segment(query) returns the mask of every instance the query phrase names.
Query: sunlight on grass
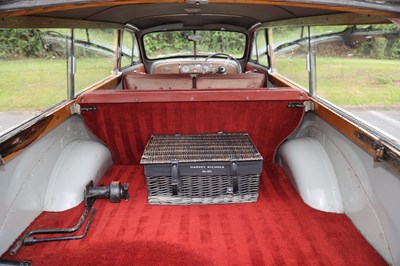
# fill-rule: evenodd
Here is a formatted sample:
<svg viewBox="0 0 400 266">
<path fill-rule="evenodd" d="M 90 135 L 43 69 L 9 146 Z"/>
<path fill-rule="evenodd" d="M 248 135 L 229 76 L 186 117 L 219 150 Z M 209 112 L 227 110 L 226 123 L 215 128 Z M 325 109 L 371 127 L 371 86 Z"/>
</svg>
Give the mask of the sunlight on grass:
<svg viewBox="0 0 400 266">
<path fill-rule="evenodd" d="M 354 58 L 317 58 L 317 91 L 318 95 L 340 106 L 369 106 L 386 107 L 400 105 L 400 62 L 393 60 L 359 59 Z M 291 58 L 293 59 L 277 61 L 277 72 L 289 77 L 290 79 L 303 86 L 308 87 L 308 78 L 306 68 L 305 59 Z"/>
<path fill-rule="evenodd" d="M 67 99 L 67 67 L 65 59 L 27 59 L 23 60 L 5 61 L 7 60 L 0 61 L 0 111 L 31 110 L 44 110 L 58 103 L 63 100 Z M 110 75 L 111 74 L 112 64 L 108 58 L 92 58 L 86 59 L 81 58 L 77 66 L 76 83 L 77 92 L 78 91 Z"/>
<path fill-rule="evenodd" d="M 400 104 L 400 62 L 393 60 L 379 60 L 348 58 L 317 58 L 317 86 L 318 95 L 340 106 L 394 106 Z M 64 59 L 28 59 L 30 60 L 0 61 L 0 111 L 19 110 L 44 110 L 67 98 L 67 67 Z M 76 79 L 76 91 L 79 91 L 104 78 L 111 75 L 112 63 L 110 58 L 101 58 L 82 58 L 78 61 Z M 298 58 L 292 58 L 288 60 L 277 60 L 276 68 L 281 73 L 304 87 L 308 87 L 308 78 L 304 59 Z"/>
</svg>

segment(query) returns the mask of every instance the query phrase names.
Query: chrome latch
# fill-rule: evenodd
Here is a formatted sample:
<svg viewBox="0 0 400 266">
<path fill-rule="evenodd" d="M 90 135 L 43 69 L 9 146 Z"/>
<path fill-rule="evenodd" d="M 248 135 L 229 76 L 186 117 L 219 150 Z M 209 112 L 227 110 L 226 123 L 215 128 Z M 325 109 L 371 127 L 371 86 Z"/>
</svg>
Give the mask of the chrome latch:
<svg viewBox="0 0 400 266">
<path fill-rule="evenodd" d="M 289 102 L 288 104 L 288 108 L 303 108 L 305 112 L 312 111 L 310 110 L 315 110 L 315 103 L 311 101 L 305 101 L 303 102 Z"/>
</svg>

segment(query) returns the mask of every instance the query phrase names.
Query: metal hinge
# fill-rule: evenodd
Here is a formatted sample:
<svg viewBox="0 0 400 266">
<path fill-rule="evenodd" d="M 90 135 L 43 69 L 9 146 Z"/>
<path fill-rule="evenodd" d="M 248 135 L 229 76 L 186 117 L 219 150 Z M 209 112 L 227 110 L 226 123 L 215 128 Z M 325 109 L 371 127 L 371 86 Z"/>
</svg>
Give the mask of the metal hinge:
<svg viewBox="0 0 400 266">
<path fill-rule="evenodd" d="M 70 106 L 71 114 L 80 114 L 81 108 L 79 104 L 73 103 L 75 104 L 73 104 Z"/>
<path fill-rule="evenodd" d="M 305 112 L 312 111 L 316 109 L 316 105 L 315 102 L 311 101 L 305 101 L 304 104 L 304 108 Z"/>
<path fill-rule="evenodd" d="M 362 141 L 375 150 L 374 155 L 374 161 L 377 162 L 381 161 L 381 158 L 382 160 L 384 154 L 385 148 L 379 140 L 377 140 L 370 136 L 364 133 L 357 131 L 355 131 L 354 134 Z"/>
</svg>

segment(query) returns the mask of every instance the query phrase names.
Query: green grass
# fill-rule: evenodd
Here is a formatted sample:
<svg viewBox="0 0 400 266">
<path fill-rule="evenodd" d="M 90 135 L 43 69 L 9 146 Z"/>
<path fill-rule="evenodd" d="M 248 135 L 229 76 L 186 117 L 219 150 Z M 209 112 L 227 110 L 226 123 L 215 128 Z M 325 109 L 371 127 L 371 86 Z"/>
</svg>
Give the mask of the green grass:
<svg viewBox="0 0 400 266">
<path fill-rule="evenodd" d="M 317 58 L 317 92 L 319 96 L 326 99 L 339 106 L 383 106 L 387 107 L 400 105 L 400 62 L 396 60 L 381 60 L 348 58 Z M 294 58 L 287 60 L 281 59 L 276 59 L 276 67 L 281 74 L 288 77 L 295 82 L 307 88 L 308 86 L 308 78 L 304 59 Z"/>
<path fill-rule="evenodd" d="M 400 62 L 393 60 L 377 60 L 350 58 L 318 58 L 317 63 L 318 75 L 317 73 L 318 95 L 340 106 L 395 106 L 400 104 Z M 67 98 L 67 86 L 66 63 L 64 59 L 28 59 L 30 60 L 0 61 L 0 111 L 19 110 L 44 110 Z M 78 58 L 77 62 L 76 85 L 77 92 L 106 77 L 111 74 L 112 64 L 111 58 Z M 276 58 L 276 67 L 280 73 L 303 86 L 308 88 L 308 75 L 306 70 L 305 59 L 295 58 Z"/>
<path fill-rule="evenodd" d="M 0 111 L 29 110 L 44 110 L 67 98 L 67 68 L 65 59 L 24 59 L 26 60 L 4 61 L 0 61 Z M 111 59 L 107 58 L 82 58 L 77 61 L 77 72 L 75 77 L 76 83 L 76 92 L 80 91 L 86 87 L 110 75 L 112 67 Z"/>
</svg>

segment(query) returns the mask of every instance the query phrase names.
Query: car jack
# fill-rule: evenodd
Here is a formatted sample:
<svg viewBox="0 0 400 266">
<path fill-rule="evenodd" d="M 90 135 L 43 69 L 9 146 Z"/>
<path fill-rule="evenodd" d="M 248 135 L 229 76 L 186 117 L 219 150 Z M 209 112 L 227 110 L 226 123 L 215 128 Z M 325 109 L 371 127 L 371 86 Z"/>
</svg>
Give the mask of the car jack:
<svg viewBox="0 0 400 266">
<path fill-rule="evenodd" d="M 84 202 L 86 207 L 75 226 L 70 228 L 63 228 L 41 229 L 28 231 L 20 238 L 9 252 L 11 255 L 15 255 L 23 245 L 31 245 L 39 243 L 57 241 L 77 240 L 85 237 L 88 231 L 94 215 L 97 209 L 92 208 L 96 199 L 103 198 L 109 198 L 111 202 L 117 203 L 122 199 L 129 200 L 128 187 L 128 182 L 123 187 L 119 181 L 114 181 L 107 187 L 102 186 L 98 187 L 93 187 L 93 180 L 86 187 L 84 191 Z M 90 216 L 82 234 L 80 235 L 66 236 L 42 238 L 31 237 L 34 235 L 55 234 L 70 234 L 79 230 L 89 214 L 90 212 Z"/>
</svg>

